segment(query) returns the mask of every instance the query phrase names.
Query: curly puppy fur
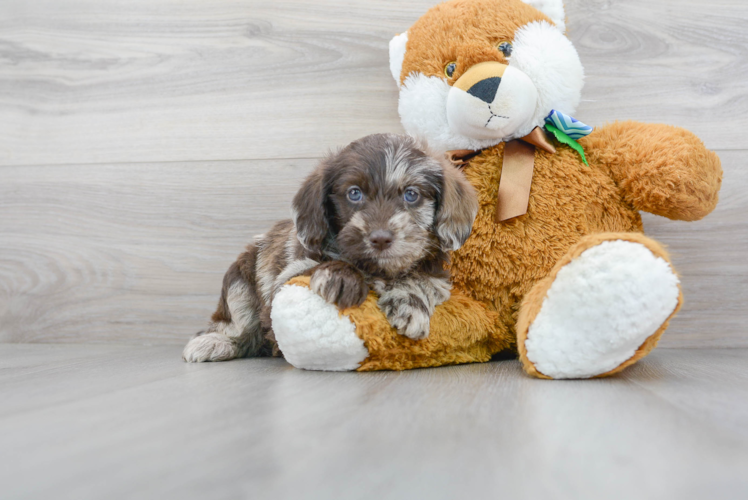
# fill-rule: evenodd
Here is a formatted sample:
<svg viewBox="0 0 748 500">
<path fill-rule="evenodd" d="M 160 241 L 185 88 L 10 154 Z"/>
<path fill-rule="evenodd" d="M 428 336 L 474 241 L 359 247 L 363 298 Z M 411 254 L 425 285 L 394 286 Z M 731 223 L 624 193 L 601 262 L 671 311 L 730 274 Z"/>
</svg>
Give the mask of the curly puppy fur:
<svg viewBox="0 0 748 500">
<path fill-rule="evenodd" d="M 197 335 L 184 347 L 183 358 L 189 362 L 220 361 L 246 356 L 280 355 L 272 330 L 270 312 L 273 297 L 282 285 L 295 276 L 311 275 L 310 285 L 313 291 L 342 309 L 360 305 L 372 288 L 379 296 L 379 306 L 399 333 L 414 339 L 426 338 L 429 331 L 429 321 L 435 307 L 450 297 L 449 275 L 446 269 L 447 253 L 460 247 L 469 236 L 478 207 L 475 191 L 455 167 L 424 152 L 410 137 L 379 133 L 362 138 L 324 159 L 305 181 L 293 201 L 293 220 L 280 221 L 267 233 L 256 238 L 230 267 L 224 277 L 222 294 L 208 330 Z"/>
</svg>

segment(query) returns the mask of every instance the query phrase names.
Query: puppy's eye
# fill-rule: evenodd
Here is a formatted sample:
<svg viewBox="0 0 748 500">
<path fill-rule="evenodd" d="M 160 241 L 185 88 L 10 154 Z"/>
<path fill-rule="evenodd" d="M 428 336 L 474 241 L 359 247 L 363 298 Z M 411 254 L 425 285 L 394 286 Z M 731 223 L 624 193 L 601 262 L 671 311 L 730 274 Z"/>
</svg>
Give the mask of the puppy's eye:
<svg viewBox="0 0 748 500">
<path fill-rule="evenodd" d="M 363 197 L 363 194 L 359 187 L 355 186 L 352 187 L 347 190 L 347 198 L 352 202 L 356 203 L 361 201 Z"/>
<path fill-rule="evenodd" d="M 409 188 L 407 189 L 406 189 L 403 196 L 404 200 L 408 203 L 413 203 L 417 201 L 419 197 L 419 193 L 414 189 L 413 188 Z"/>
<path fill-rule="evenodd" d="M 444 69 L 444 73 L 447 77 L 451 79 L 456 69 L 456 62 L 451 62 L 446 65 Z"/>
<path fill-rule="evenodd" d="M 512 55 L 513 47 L 511 43 L 507 41 L 502 41 L 497 44 L 497 48 L 504 56 L 508 58 Z"/>
</svg>

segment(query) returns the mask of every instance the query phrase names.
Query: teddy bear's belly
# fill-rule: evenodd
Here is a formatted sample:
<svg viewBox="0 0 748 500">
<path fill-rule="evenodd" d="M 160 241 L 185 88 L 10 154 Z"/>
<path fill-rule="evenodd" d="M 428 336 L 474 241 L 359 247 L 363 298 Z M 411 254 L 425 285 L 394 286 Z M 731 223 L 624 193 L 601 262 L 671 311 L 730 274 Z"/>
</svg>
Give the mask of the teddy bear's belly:
<svg viewBox="0 0 748 500">
<path fill-rule="evenodd" d="M 624 202 L 616 185 L 603 167 L 585 166 L 569 148 L 560 148 L 557 154 L 537 153 L 528 209 L 525 215 L 499 223 L 493 222 L 501 169 L 502 144 L 472 162 L 464 172 L 479 193 L 480 208 L 470 237 L 463 247 L 452 255 L 451 271 L 455 290 L 487 304 L 489 308 L 501 313 L 502 320 L 512 331 L 517 310 L 524 294 L 528 292 L 537 281 L 547 276 L 558 260 L 585 235 L 603 232 L 615 232 L 642 231 L 641 217 L 637 211 Z"/>
</svg>

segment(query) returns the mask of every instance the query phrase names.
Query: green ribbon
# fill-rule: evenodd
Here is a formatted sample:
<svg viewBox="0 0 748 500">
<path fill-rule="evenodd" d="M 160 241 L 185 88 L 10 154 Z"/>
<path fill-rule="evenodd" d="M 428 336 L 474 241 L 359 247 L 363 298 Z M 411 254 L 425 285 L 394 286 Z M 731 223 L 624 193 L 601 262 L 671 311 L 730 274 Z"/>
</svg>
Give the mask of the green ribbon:
<svg viewBox="0 0 748 500">
<path fill-rule="evenodd" d="M 554 135 L 557 141 L 563 144 L 567 145 L 576 151 L 581 157 L 584 163 L 589 166 L 584 153 L 583 147 L 579 143 L 557 127 L 550 123 L 546 123 L 545 128 Z"/>
</svg>

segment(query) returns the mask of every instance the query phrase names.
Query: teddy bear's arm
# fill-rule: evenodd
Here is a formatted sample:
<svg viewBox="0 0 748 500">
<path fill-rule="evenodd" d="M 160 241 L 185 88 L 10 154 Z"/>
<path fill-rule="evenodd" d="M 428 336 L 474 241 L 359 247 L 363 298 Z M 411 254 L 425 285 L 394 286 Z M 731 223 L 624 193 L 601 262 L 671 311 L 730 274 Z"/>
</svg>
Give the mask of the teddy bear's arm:
<svg viewBox="0 0 748 500">
<path fill-rule="evenodd" d="M 272 323 L 276 340 L 287 361 L 299 368 L 314 370 L 345 371 L 401 370 L 464 363 L 489 361 L 493 354 L 509 348 L 513 341 L 508 332 L 496 327 L 500 322 L 499 315 L 482 304 L 459 293 L 453 293 L 449 299 L 436 307 L 430 321 L 430 333 L 426 339 L 414 340 L 398 333 L 390 324 L 378 304 L 378 297 L 372 291 L 361 306 L 340 310 L 309 289 L 309 276 L 297 276 L 282 287 L 275 297 L 271 311 Z"/>
<path fill-rule="evenodd" d="M 625 200 L 637 209 L 677 220 L 700 220 L 716 207 L 722 177 L 721 162 L 715 153 L 705 148 L 701 140 L 689 131 L 678 127 L 658 124 L 647 124 L 628 121 L 614 123 L 598 129 L 580 141 L 591 163 L 605 165 L 621 189 Z"/>
</svg>

